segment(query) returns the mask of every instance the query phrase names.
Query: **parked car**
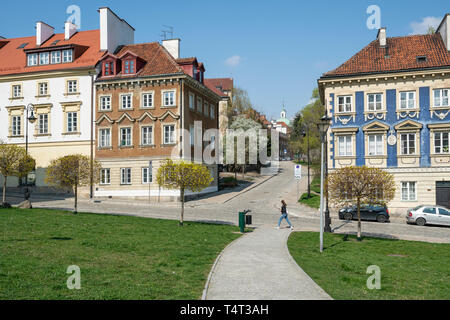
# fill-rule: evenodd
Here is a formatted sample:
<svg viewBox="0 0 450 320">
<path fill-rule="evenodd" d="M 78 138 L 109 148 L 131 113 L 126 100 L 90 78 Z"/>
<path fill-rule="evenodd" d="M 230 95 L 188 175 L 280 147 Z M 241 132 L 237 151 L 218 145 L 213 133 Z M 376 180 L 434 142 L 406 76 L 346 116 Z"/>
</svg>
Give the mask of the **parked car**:
<svg viewBox="0 0 450 320">
<path fill-rule="evenodd" d="M 414 223 L 420 226 L 429 225 L 437 225 L 450 226 L 450 210 L 446 208 L 440 206 L 426 205 L 422 205 L 415 208 L 408 210 L 406 218 L 408 224 Z"/>
<path fill-rule="evenodd" d="M 360 208 L 361 220 L 372 221 L 376 221 L 382 223 L 389 222 L 390 220 L 389 210 L 386 206 L 376 205 L 371 205 L 363 204 Z M 349 221 L 358 219 L 357 205 L 349 207 L 339 210 L 339 217 L 341 220 L 345 220 Z"/>
</svg>

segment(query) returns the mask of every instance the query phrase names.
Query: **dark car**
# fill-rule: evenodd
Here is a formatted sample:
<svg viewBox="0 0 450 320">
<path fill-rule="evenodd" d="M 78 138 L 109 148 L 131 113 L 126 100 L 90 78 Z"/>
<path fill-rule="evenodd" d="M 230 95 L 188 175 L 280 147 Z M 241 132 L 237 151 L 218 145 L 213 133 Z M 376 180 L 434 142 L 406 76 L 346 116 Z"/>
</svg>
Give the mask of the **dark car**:
<svg viewBox="0 0 450 320">
<path fill-rule="evenodd" d="M 382 223 L 389 222 L 390 220 L 389 210 L 386 206 L 376 205 L 361 205 L 360 212 L 361 216 L 361 220 L 372 221 L 376 221 Z M 339 217 L 341 220 L 345 220 L 349 221 L 358 219 L 357 208 L 356 206 L 352 206 L 347 208 L 341 209 L 339 212 Z"/>
</svg>

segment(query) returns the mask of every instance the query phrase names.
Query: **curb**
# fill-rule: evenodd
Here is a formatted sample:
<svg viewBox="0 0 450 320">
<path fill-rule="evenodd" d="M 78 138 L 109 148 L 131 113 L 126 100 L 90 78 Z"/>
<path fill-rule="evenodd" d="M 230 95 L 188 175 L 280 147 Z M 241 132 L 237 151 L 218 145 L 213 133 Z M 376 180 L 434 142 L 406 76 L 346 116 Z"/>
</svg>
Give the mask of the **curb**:
<svg viewBox="0 0 450 320">
<path fill-rule="evenodd" d="M 233 245 L 239 240 L 246 236 L 245 232 L 241 237 L 235 240 L 226 246 L 220 253 L 216 259 L 211 269 L 206 282 L 203 292 L 201 300 L 204 301 L 206 301 L 206 296 L 207 296 L 210 283 L 215 270 L 218 264 L 224 253 L 227 249 Z"/>
<path fill-rule="evenodd" d="M 224 204 L 248 192 L 261 185 L 270 180 L 276 176 L 280 175 L 278 174 L 271 176 L 255 185 L 252 186 L 247 189 L 244 190 L 240 193 L 230 198 L 223 202 L 221 203 Z"/>
</svg>

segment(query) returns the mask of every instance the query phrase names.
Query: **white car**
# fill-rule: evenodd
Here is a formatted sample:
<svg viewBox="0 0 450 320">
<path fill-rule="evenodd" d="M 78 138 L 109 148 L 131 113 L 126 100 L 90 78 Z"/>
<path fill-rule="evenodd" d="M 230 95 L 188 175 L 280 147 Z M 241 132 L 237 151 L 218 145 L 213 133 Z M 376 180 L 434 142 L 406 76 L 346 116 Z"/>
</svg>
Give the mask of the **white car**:
<svg viewBox="0 0 450 320">
<path fill-rule="evenodd" d="M 428 225 L 437 225 L 450 226 L 450 210 L 443 207 L 437 206 L 426 205 L 422 205 L 412 209 L 408 210 L 406 218 L 408 223 L 414 223 L 420 226 Z"/>
</svg>

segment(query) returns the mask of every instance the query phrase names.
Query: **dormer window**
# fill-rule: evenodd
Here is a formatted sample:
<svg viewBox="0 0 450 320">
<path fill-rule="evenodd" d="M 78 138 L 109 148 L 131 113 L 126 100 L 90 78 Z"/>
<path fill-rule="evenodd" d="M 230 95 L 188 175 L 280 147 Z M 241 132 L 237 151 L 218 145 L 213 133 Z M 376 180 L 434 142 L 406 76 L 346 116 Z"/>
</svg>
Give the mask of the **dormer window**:
<svg viewBox="0 0 450 320">
<path fill-rule="evenodd" d="M 104 63 L 104 75 L 107 76 L 114 75 L 114 62 L 112 61 L 108 61 Z"/>
<path fill-rule="evenodd" d="M 73 61 L 73 50 L 69 49 L 71 50 L 63 50 L 63 63 L 69 63 Z"/>
<path fill-rule="evenodd" d="M 28 54 L 27 59 L 28 57 L 28 66 L 34 66 L 38 65 L 38 54 L 36 53 L 32 53 L 34 54 Z"/>
<path fill-rule="evenodd" d="M 135 61 L 133 60 L 125 60 L 124 63 L 124 74 L 134 74 L 135 72 Z"/>
<path fill-rule="evenodd" d="M 417 56 L 416 59 L 418 63 L 428 62 L 427 61 L 427 56 Z"/>
<path fill-rule="evenodd" d="M 41 65 L 45 65 L 49 64 L 49 52 L 43 52 L 39 54 L 39 64 Z"/>
</svg>

